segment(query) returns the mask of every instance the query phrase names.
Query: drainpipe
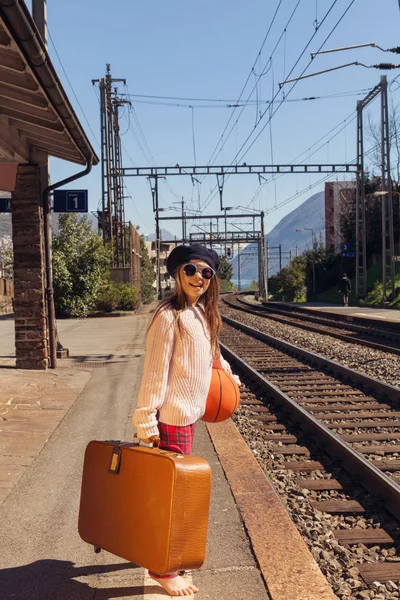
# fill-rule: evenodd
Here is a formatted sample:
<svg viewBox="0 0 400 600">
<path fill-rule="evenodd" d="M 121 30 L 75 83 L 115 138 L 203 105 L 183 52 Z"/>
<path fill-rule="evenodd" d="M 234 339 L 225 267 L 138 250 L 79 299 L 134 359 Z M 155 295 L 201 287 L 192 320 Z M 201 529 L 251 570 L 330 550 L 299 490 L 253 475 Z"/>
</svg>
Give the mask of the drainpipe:
<svg viewBox="0 0 400 600">
<path fill-rule="evenodd" d="M 50 368 L 54 369 L 57 365 L 57 333 L 55 316 L 54 297 L 53 279 L 52 258 L 52 229 L 51 216 L 52 212 L 50 202 L 50 192 L 57 188 L 72 182 L 88 174 L 92 169 L 92 157 L 88 162 L 84 171 L 51 185 L 45 188 L 43 192 L 44 228 L 46 275 L 46 292 L 48 319 L 48 334 L 49 340 Z"/>
</svg>

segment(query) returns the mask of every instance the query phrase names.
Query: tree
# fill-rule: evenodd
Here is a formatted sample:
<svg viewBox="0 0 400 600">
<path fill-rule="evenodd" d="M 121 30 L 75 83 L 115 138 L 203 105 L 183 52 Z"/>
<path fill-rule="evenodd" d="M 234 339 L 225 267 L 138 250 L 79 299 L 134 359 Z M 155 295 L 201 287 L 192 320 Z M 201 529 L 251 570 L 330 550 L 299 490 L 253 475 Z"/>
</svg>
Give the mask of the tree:
<svg viewBox="0 0 400 600">
<path fill-rule="evenodd" d="M 254 280 L 252 280 L 247 289 L 249 291 L 258 291 L 259 289 L 259 285 L 258 281 Z"/>
<path fill-rule="evenodd" d="M 366 242 L 367 264 L 371 265 L 373 255 L 381 255 L 382 249 L 382 197 L 374 195 L 376 191 L 381 191 L 381 177 L 366 177 L 364 184 L 365 188 L 365 209 L 366 231 Z M 355 203 L 344 203 L 341 216 L 341 229 L 345 240 L 355 245 L 356 227 L 356 208 Z M 396 192 L 393 196 L 393 210 L 394 238 L 399 240 L 399 194 Z"/>
<path fill-rule="evenodd" d="M 0 277 L 7 279 L 13 279 L 13 266 L 14 258 L 12 246 L 11 242 L 8 244 L 0 244 Z"/>
<path fill-rule="evenodd" d="M 285 267 L 276 275 L 271 278 L 270 283 L 270 288 L 276 295 L 280 295 L 286 301 L 294 301 L 300 299 L 304 294 L 306 279 L 306 262 L 302 255 L 292 260 L 289 266 Z"/>
<path fill-rule="evenodd" d="M 220 264 L 217 275 L 220 281 L 220 289 L 221 293 L 235 291 L 235 286 L 231 281 L 233 269 L 232 265 L 224 255 L 220 259 Z"/>
<path fill-rule="evenodd" d="M 150 259 L 144 239 L 143 234 L 140 238 L 141 269 L 141 291 L 142 301 L 144 304 L 148 304 L 154 300 L 155 292 L 154 284 L 155 280 L 155 271 Z"/>
<path fill-rule="evenodd" d="M 389 112 L 389 125 L 390 147 L 391 169 L 391 177 L 393 181 L 400 182 L 400 105 L 391 104 Z M 371 114 L 368 114 L 368 124 L 367 137 L 373 144 L 372 151 L 369 155 L 369 167 L 372 173 L 381 172 L 381 164 L 382 160 L 381 153 L 381 124 L 372 120 Z"/>
<path fill-rule="evenodd" d="M 90 222 L 87 217 L 81 218 L 75 214 L 61 214 L 59 218 L 59 234 L 53 238 L 53 275 L 55 308 L 58 316 L 71 317 L 79 317 L 86 316 L 95 306 L 102 287 L 108 283 L 111 263 L 111 251 L 109 246 L 104 246 L 102 240 L 92 231 Z"/>
</svg>

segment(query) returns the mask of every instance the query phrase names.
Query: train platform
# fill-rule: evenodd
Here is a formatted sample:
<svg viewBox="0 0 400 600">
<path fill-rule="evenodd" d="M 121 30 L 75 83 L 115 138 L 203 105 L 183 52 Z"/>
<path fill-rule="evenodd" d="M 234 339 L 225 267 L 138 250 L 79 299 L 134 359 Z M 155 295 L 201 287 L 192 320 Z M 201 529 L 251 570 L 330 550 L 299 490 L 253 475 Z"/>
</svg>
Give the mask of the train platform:
<svg viewBox="0 0 400 600">
<path fill-rule="evenodd" d="M 149 578 L 146 571 L 106 552 L 96 553 L 78 537 L 77 522 L 83 455 L 87 443 L 93 439 L 133 439 L 131 417 L 135 406 L 144 360 L 145 334 L 151 310 L 146 309 L 134 316 L 115 319 L 91 319 L 59 322 L 61 343 L 70 349 L 71 358 L 60 362 L 58 370 L 45 372 L 17 371 L 13 365 L 9 320 L 0 321 L 0 517 L 1 521 L 0 566 L 1 600 L 103 600 L 141 598 L 151 600 L 169 597 L 159 585 Z M 213 483 L 207 556 L 203 569 L 187 574 L 199 588 L 198 600 L 332 600 L 335 596 L 291 521 L 285 507 L 231 420 L 219 424 L 198 424 L 193 452 L 207 459 L 212 467 Z"/>
<path fill-rule="evenodd" d="M 388 327 L 392 326 L 396 330 L 400 330 L 400 310 L 384 308 L 379 307 L 375 308 L 359 306 L 351 306 L 345 307 L 335 304 L 312 302 L 280 302 L 272 304 L 287 306 L 294 310 L 299 309 L 314 312 L 343 320 L 360 324 L 370 325 L 373 322 L 383 324 Z"/>
</svg>

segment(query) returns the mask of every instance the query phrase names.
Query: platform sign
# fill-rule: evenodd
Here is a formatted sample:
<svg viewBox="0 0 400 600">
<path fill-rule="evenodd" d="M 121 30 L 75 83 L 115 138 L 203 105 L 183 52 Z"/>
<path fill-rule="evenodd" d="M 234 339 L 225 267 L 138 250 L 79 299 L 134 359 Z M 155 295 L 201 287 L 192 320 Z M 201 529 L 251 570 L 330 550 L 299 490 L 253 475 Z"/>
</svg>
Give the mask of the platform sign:
<svg viewBox="0 0 400 600">
<path fill-rule="evenodd" d="M 392 261 L 395 262 L 400 262 L 400 256 L 394 255 L 392 257 Z"/>
<path fill-rule="evenodd" d="M 54 190 L 54 212 L 57 213 L 73 212 L 78 213 L 88 213 L 88 190 Z"/>
<path fill-rule="evenodd" d="M 355 257 L 354 244 L 350 242 L 346 242 L 341 245 L 341 252 L 343 257 Z"/>
<path fill-rule="evenodd" d="M 11 213 L 11 198 L 0 198 L 0 213 Z"/>
</svg>

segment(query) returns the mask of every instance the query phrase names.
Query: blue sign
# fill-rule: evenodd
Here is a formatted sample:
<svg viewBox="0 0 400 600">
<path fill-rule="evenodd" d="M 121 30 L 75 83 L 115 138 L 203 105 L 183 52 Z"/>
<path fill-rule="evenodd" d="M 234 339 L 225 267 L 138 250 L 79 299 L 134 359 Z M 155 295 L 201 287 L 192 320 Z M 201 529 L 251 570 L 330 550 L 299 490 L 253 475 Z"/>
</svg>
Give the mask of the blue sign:
<svg viewBox="0 0 400 600">
<path fill-rule="evenodd" d="M 354 244 L 352 243 L 343 243 L 342 246 L 342 252 L 354 252 Z"/>
<path fill-rule="evenodd" d="M 350 258 L 354 258 L 355 256 L 354 243 L 350 242 L 346 242 L 348 243 L 343 243 L 341 246 L 341 252 L 343 257 Z"/>
<path fill-rule="evenodd" d="M 88 190 L 54 190 L 54 207 L 53 209 L 55 213 L 63 213 L 67 212 L 84 213 L 88 212 Z"/>
<path fill-rule="evenodd" d="M 11 213 L 11 198 L 0 198 L 0 213 Z"/>
</svg>

